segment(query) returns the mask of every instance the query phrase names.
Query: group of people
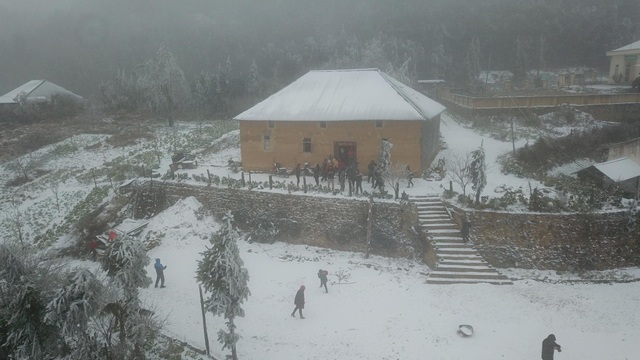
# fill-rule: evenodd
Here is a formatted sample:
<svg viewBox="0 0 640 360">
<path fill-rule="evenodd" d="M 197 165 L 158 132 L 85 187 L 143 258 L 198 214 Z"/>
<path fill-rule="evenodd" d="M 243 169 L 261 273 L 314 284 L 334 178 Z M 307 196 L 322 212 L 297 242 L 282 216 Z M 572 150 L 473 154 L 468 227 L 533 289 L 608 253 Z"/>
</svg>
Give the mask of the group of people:
<svg viewBox="0 0 640 360">
<path fill-rule="evenodd" d="M 294 298 L 294 303 L 295 307 L 290 316 L 294 317 L 297 310 L 300 316 L 300 319 L 304 319 L 302 312 L 304 308 L 305 302 L 305 295 L 304 297 L 305 286 L 301 285 L 296 294 Z M 328 271 L 326 270 L 320 269 L 317 276 L 320 280 L 320 288 L 325 287 L 325 293 L 328 293 L 327 283 L 328 279 Z"/>
<path fill-rule="evenodd" d="M 303 168 L 298 162 L 293 172 L 296 177 L 296 185 L 300 187 L 300 177 L 312 174 L 316 185 L 320 185 L 320 182 L 326 181 L 329 188 L 335 192 L 336 185 L 335 183 L 337 178 L 340 191 L 343 192 L 348 184 L 350 190 L 357 194 L 363 192 L 362 185 L 363 176 L 360 172 L 357 165 L 357 161 L 345 161 L 335 158 L 331 155 L 320 164 L 316 163 L 312 168 L 306 161 Z"/>
<path fill-rule="evenodd" d="M 543 340 L 541 356 L 542 360 L 553 360 L 555 351 L 561 352 L 561 346 L 556 341 L 555 335 L 551 334 Z M 302 312 L 305 305 L 305 286 L 301 285 L 294 298 L 294 303 L 295 307 L 290 316 L 295 317 L 295 313 L 298 312 L 301 319 L 305 319 Z M 165 288 L 164 281 L 165 283 L 164 270 L 168 267 L 162 264 L 160 259 L 156 257 L 154 267 L 156 271 L 156 276 L 155 287 L 157 288 L 160 282 L 160 288 Z M 328 279 L 328 270 L 320 269 L 317 275 L 320 280 L 320 288 L 324 287 L 326 293 L 328 293 L 328 289 L 327 285 Z"/>
</svg>

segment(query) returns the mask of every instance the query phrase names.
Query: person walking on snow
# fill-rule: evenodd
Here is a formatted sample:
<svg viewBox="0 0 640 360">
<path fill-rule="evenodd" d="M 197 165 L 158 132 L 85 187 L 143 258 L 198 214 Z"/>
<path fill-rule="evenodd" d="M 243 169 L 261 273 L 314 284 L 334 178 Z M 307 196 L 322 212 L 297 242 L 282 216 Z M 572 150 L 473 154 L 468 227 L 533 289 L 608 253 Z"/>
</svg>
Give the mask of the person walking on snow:
<svg viewBox="0 0 640 360">
<path fill-rule="evenodd" d="M 318 273 L 318 276 L 320 280 L 320 287 L 321 289 L 324 285 L 325 291 L 327 294 L 328 292 L 327 283 L 327 279 L 328 271 L 321 269 L 320 269 Z"/>
<path fill-rule="evenodd" d="M 298 311 L 301 319 L 305 319 L 302 313 L 302 309 L 303 309 L 305 304 L 304 293 L 305 287 L 303 284 L 296 293 L 294 301 L 295 307 L 292 313 L 291 314 L 292 317 L 295 317 L 295 313 L 297 309 Z"/>
<path fill-rule="evenodd" d="M 154 267 L 156 271 L 156 276 L 157 274 L 155 285 L 156 289 L 158 286 L 159 281 L 161 285 L 160 287 L 165 289 L 164 282 L 165 282 L 164 273 L 163 273 L 167 266 L 163 266 L 159 258 L 156 258 Z"/>
<path fill-rule="evenodd" d="M 561 353 L 561 346 L 555 342 L 556 338 L 554 334 L 550 334 L 547 338 L 543 340 L 542 345 L 542 349 L 541 356 L 542 360 L 553 360 L 554 356 L 554 349 Z"/>
</svg>

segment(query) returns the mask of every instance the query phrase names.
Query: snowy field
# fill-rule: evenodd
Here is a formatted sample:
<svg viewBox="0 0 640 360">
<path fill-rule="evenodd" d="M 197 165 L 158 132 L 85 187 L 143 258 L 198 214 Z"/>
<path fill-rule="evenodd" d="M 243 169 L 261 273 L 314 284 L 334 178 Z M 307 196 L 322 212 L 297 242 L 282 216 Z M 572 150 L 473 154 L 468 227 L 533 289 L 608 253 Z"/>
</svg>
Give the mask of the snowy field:
<svg viewBox="0 0 640 360">
<path fill-rule="evenodd" d="M 425 280 L 430 268 L 420 263 L 376 257 L 365 259 L 361 254 L 277 243 L 271 245 L 240 242 L 240 254 L 249 272 L 251 295 L 244 306 L 246 317 L 236 319 L 237 331 L 243 337 L 237 345 L 240 359 L 495 359 L 540 359 L 541 340 L 553 332 L 564 350 L 555 359 L 637 359 L 640 348 L 637 338 L 640 303 L 640 282 L 601 284 L 570 284 L 561 280 L 574 277 L 570 274 L 559 276 L 554 273 L 507 269 L 507 275 L 518 279 L 513 286 L 478 285 L 426 285 Z M 197 285 L 194 276 L 200 252 L 205 249 L 207 236 L 219 226 L 211 219 L 193 222 L 200 204 L 193 198 L 188 198 L 155 217 L 146 231 L 166 234 L 161 246 L 150 251 L 150 258 L 160 258 L 165 265 L 166 289 L 150 288 L 142 291 L 142 297 L 166 318 L 164 333 L 203 348 L 204 343 Z M 212 352 L 217 359 L 225 358 L 220 346 L 215 340 L 215 331 L 225 327 L 223 319 L 206 315 Z M 303 283 L 306 287 L 305 320 L 290 317 L 295 292 Z M 320 268 L 329 270 L 329 294 L 320 289 L 317 273 Z M 470 337 L 461 337 L 457 328 L 463 324 L 472 325 L 476 333 Z M 636 268 L 616 271 L 617 275 L 638 278 L 640 271 Z M 339 286 L 337 272 L 351 276 Z M 150 263 L 146 271 L 153 275 L 153 267 Z"/>
<path fill-rule="evenodd" d="M 513 286 L 475 285 L 425 285 L 428 266 L 417 262 L 379 257 L 363 258 L 362 254 L 277 243 L 271 245 L 240 242 L 240 252 L 251 277 L 249 284 L 251 295 L 244 306 L 246 316 L 237 320 L 237 331 L 242 337 L 237 347 L 241 359 L 516 359 L 540 359 L 541 340 L 553 332 L 564 349 L 555 359 L 638 359 L 640 348 L 638 342 L 640 298 L 640 269 L 623 269 L 592 275 L 597 278 L 626 280 L 609 284 L 572 282 L 578 275 L 505 268 L 502 272 L 515 280 Z M 24 158 L 40 161 L 49 174 L 19 188 L 1 188 L 0 222 L 6 231 L 19 213 L 26 239 L 62 223 L 65 217 L 95 186 L 88 172 L 149 148 L 143 143 L 123 148 L 94 145 L 105 140 L 103 135 L 85 135 L 46 147 Z M 166 266 L 167 289 L 142 289 L 142 298 L 165 321 L 163 333 L 205 349 L 195 272 L 200 253 L 208 243 L 207 238 L 220 226 L 212 219 L 195 214 L 201 205 L 193 198 L 187 198 L 153 218 L 140 237 L 160 240 L 162 244 L 150 251 L 149 275 L 154 276 L 153 259 L 160 258 Z M 496 158 L 511 150 L 512 144 L 477 134 L 443 113 L 441 134 L 448 147 L 438 157 L 449 157 L 468 153 L 483 144 L 486 154 L 488 183 L 483 195 L 496 196 L 495 189 L 503 185 L 526 189 L 542 185 L 532 181 L 500 173 Z M 214 175 L 240 177 L 226 169 L 228 159 L 240 160 L 240 148 L 233 146 L 219 152 L 200 156 L 198 169 L 182 171 L 188 174 L 206 174 L 207 169 Z M 400 189 L 411 195 L 440 194 L 449 186 L 449 180 L 433 181 L 414 179 L 415 187 Z M 206 315 L 213 356 L 222 360 L 227 353 L 216 340 L 217 330 L 224 327 L 224 320 Z M 306 285 L 305 320 L 290 317 L 295 292 L 302 284 Z M 329 294 L 322 292 L 316 274 L 320 268 L 329 270 Z M 5 183 L 15 177 L 15 171 L 2 164 L 0 179 Z M 463 324 L 473 325 L 476 333 L 470 337 L 459 336 L 458 327 Z M 12 233 L 4 231 L 0 236 L 0 243 L 12 238 Z M 267 174 L 252 174 L 253 180 L 267 181 Z M 165 154 L 160 168 L 167 169 L 171 159 Z M 51 156 L 66 149 L 78 149 L 62 156 Z M 350 276 L 339 285 L 336 273 Z M 64 237 L 55 245 L 69 246 Z M 236 131 L 224 136 L 228 139 L 239 136 Z M 95 269 L 95 263 L 85 261 L 80 263 Z M 295 177 L 275 179 L 295 182 Z M 98 185 L 110 184 L 103 177 Z M 189 132 L 189 125 L 181 125 L 181 129 Z M 370 185 L 364 183 L 364 190 L 370 191 Z"/>
</svg>

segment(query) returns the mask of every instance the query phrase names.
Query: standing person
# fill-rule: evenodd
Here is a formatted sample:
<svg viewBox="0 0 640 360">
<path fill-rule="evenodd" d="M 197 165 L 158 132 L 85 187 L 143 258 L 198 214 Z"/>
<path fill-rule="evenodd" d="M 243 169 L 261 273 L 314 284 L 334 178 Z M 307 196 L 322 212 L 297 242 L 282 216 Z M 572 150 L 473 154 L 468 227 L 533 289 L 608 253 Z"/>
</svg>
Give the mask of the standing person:
<svg viewBox="0 0 640 360">
<path fill-rule="evenodd" d="M 325 291 L 327 294 L 328 292 L 327 284 L 328 278 L 327 280 L 328 271 L 321 269 L 320 269 L 318 273 L 318 277 L 320 278 L 320 287 L 321 289 L 324 285 Z"/>
<path fill-rule="evenodd" d="M 339 168 L 338 173 L 338 179 L 340 186 L 340 191 L 343 192 L 345 188 L 346 171 L 342 168 Z"/>
<path fill-rule="evenodd" d="M 299 186 L 300 180 L 301 170 L 301 166 L 299 162 L 295 167 L 294 172 L 297 181 L 296 186 Z"/>
<path fill-rule="evenodd" d="M 355 189 L 356 194 L 361 193 L 363 193 L 362 185 L 362 181 L 363 175 L 358 171 L 360 170 L 356 169 L 355 178 L 355 182 L 356 184 Z"/>
<path fill-rule="evenodd" d="M 320 169 L 321 171 L 321 181 L 325 181 L 327 178 L 327 170 L 329 162 L 327 158 L 325 158 L 322 163 L 322 165 Z"/>
<path fill-rule="evenodd" d="M 334 186 L 335 171 L 334 169 L 330 164 L 329 167 L 327 171 L 327 179 L 328 183 L 327 186 L 332 190 L 330 191 L 334 191 L 335 185 Z"/>
<path fill-rule="evenodd" d="M 543 340 L 542 345 L 542 349 L 541 356 L 542 360 L 553 360 L 554 356 L 554 349 L 561 353 L 561 346 L 555 342 L 556 338 L 554 334 L 550 334 L 547 338 Z"/>
<path fill-rule="evenodd" d="M 94 238 L 89 242 L 88 246 L 91 253 L 92 259 L 95 262 L 97 259 L 97 255 L 98 241 Z"/>
<path fill-rule="evenodd" d="M 373 178 L 376 165 L 376 163 L 374 160 L 370 160 L 372 161 L 368 164 L 368 183 L 371 183 Z"/>
<path fill-rule="evenodd" d="M 469 240 L 469 236 L 471 224 L 466 215 L 465 215 L 462 221 L 461 229 L 461 233 L 463 240 L 464 243 L 467 243 Z"/>
<path fill-rule="evenodd" d="M 321 171 L 320 165 L 316 163 L 315 167 L 313 169 L 313 175 L 315 182 L 318 187 L 319 184 L 319 179 Z"/>
<path fill-rule="evenodd" d="M 410 187 L 414 186 L 412 179 L 413 179 L 413 172 L 411 172 L 410 167 L 408 164 L 406 168 L 407 172 L 408 182 L 408 186 L 406 187 Z"/>
<path fill-rule="evenodd" d="M 165 288 L 164 283 L 165 282 L 164 273 L 163 273 L 167 266 L 163 266 L 160 259 L 156 257 L 154 268 L 155 268 L 157 277 L 156 278 L 155 286 L 157 289 L 159 281 L 161 284 L 160 288 Z"/>
<path fill-rule="evenodd" d="M 294 302 L 295 306 L 294 310 L 291 314 L 292 317 L 295 317 L 295 313 L 298 309 L 300 316 L 301 319 L 305 319 L 302 313 L 302 309 L 304 309 L 305 301 L 304 294 L 305 286 L 301 285 L 295 296 Z"/>
</svg>

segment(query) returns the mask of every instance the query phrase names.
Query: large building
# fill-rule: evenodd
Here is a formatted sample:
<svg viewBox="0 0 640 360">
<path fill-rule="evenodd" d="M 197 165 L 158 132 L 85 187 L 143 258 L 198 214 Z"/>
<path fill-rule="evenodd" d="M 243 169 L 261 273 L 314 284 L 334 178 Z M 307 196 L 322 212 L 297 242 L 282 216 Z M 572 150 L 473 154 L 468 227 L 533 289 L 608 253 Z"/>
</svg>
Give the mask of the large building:
<svg viewBox="0 0 640 360">
<path fill-rule="evenodd" d="M 324 70 L 310 71 L 280 91 L 235 117 L 240 123 L 240 138 L 243 170 L 270 171 L 274 163 L 291 168 L 298 164 L 308 163 L 314 165 L 329 157 L 356 159 L 360 170 L 365 172 L 368 162 L 378 159 L 382 141 L 386 140 L 393 144 L 390 161 L 409 165 L 418 175 L 429 166 L 439 150 L 439 132 L 440 116 L 445 107 L 377 69 L 359 69 L 355 70 Z"/>
<path fill-rule="evenodd" d="M 636 77 L 640 76 L 640 40 L 633 43 L 608 52 L 607 51 L 607 56 L 611 57 L 610 62 L 609 83 L 630 84 Z"/>
</svg>

